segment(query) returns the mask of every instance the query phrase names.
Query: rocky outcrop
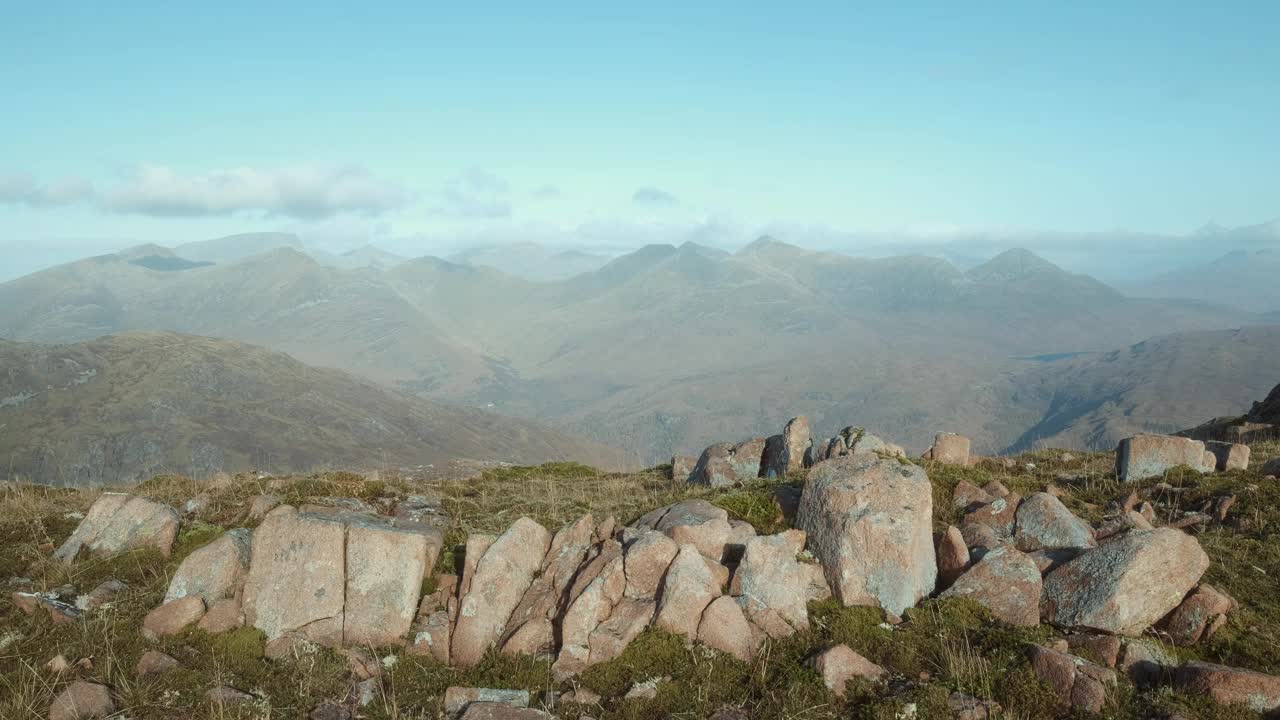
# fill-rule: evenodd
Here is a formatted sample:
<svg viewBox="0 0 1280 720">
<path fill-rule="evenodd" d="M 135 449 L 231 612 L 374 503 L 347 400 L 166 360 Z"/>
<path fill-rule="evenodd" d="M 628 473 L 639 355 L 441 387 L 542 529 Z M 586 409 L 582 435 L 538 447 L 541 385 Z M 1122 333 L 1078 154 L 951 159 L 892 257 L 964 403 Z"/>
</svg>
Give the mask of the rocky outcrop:
<svg viewBox="0 0 1280 720">
<path fill-rule="evenodd" d="M 1162 528 L 1148 531 L 1130 531 L 1082 554 L 1045 576 L 1041 613 L 1044 620 L 1060 626 L 1087 628 L 1120 635 L 1137 636 L 1180 604 L 1188 592 L 1198 583 L 1208 566 L 1208 557 L 1194 538 L 1178 530 Z"/>
<path fill-rule="evenodd" d="M 74 532 L 54 554 L 55 558 L 68 562 L 73 561 L 81 549 L 107 554 L 147 547 L 155 548 L 168 557 L 178 533 L 180 516 L 172 507 L 142 498 L 118 493 L 104 493 L 95 502 Z"/>
<path fill-rule="evenodd" d="M 797 526 L 807 533 L 809 549 L 821 563 L 833 595 L 845 605 L 874 605 L 898 614 L 933 592 L 937 571 L 932 534 L 932 486 L 921 467 L 865 454 L 826 461 L 812 468 L 804 488 L 797 517 Z"/>
<path fill-rule="evenodd" d="M 1227 614 L 1237 607 L 1236 600 L 1207 584 L 1202 584 L 1186 597 L 1166 619 L 1162 625 L 1175 645 L 1190 646 L 1204 639 L 1209 639 L 1226 621 Z"/>
<path fill-rule="evenodd" d="M 1217 464 L 1217 458 L 1207 451 L 1204 442 L 1181 437 L 1161 435 L 1143 434 L 1122 440 L 1117 449 L 1117 477 L 1123 482 L 1140 480 L 1162 476 L 1166 471 L 1179 466 L 1187 466 L 1200 472 L 1212 472 Z"/>
<path fill-rule="evenodd" d="M 465 596 L 461 597 L 457 623 L 452 635 L 451 658 L 456 665 L 468 666 L 477 664 L 487 649 L 498 641 L 509 619 L 541 568 L 552 538 L 544 528 L 526 517 L 517 521 L 487 549 L 479 560 Z"/>
<path fill-rule="evenodd" d="M 808 628 L 807 603 L 811 600 L 824 598 L 830 594 L 820 566 L 798 562 L 797 557 L 806 544 L 803 531 L 791 530 L 777 535 L 755 537 L 750 540 L 734 575 L 731 591 L 743 609 L 747 618 L 771 637 L 780 638 Z"/>
</svg>

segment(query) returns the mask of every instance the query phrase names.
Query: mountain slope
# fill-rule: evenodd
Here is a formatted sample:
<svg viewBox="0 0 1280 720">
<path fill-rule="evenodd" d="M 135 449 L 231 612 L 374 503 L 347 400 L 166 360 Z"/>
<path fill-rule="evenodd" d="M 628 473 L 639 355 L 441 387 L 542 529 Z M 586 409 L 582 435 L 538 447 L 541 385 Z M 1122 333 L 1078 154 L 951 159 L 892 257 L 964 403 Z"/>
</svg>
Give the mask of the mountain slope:
<svg viewBox="0 0 1280 720">
<path fill-rule="evenodd" d="M 1016 451 L 1037 447 L 1112 447 L 1121 439 L 1139 432 L 1175 433 L 1206 418 L 1237 414 L 1280 381 L 1280 326 L 1262 326 L 1220 331 L 1184 333 L 1153 338 L 1127 348 L 1091 357 L 1051 363 L 1014 380 L 1014 391 L 1028 407 L 1043 406 L 1043 417 L 1009 445 Z"/>
<path fill-rule="evenodd" d="M 624 453 L 570 437 L 527 421 L 502 417 L 476 410 L 440 405 L 397 393 L 342 372 L 307 366 L 286 355 L 235 342 L 168 333 L 133 332 L 73 345 L 56 346 L 0 342 L 0 444 L 10 474 L 47 482 L 79 485 L 128 482 L 166 471 L 202 476 L 217 470 L 305 471 L 326 466 L 380 468 L 442 463 L 458 458 L 536 463 L 567 458 L 614 468 L 630 464 Z"/>
<path fill-rule="evenodd" d="M 1275 248 L 1255 250 L 1234 250 L 1207 264 L 1163 274 L 1132 288 L 1135 294 L 1160 298 L 1186 298 L 1228 304 L 1259 312 L 1280 311 L 1280 239 Z"/>
</svg>

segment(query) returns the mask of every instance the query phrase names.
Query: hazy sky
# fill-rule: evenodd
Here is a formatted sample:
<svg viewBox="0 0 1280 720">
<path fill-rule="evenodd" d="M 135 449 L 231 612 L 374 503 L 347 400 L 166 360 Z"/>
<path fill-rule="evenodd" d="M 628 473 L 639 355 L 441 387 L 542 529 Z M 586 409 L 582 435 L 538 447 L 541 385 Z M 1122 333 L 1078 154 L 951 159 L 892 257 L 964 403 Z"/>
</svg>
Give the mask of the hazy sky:
<svg viewBox="0 0 1280 720">
<path fill-rule="evenodd" d="M 1230 226 L 1280 217 L 1280 2 L 770 3 L 715 2 L 579 3 L 328 3 L 304 3 L 10 3 L 0 13 L 0 206 L 0 263 L 38 264 L 45 258 L 145 241 L 172 244 L 242 231 L 286 229 L 337 247 L 371 239 L 401 247 L 481 236 L 622 243 L 666 230 L 789 226 L 931 235 L 973 228 L 1134 229 L 1183 234 L 1212 219 Z"/>
</svg>

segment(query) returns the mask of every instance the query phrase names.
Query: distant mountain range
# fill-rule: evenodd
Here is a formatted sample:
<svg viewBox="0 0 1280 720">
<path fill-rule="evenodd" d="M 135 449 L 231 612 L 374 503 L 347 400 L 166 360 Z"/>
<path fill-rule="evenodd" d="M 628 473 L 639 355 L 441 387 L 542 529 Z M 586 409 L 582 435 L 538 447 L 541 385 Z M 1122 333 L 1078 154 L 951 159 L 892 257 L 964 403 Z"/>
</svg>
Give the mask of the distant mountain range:
<svg viewBox="0 0 1280 720">
<path fill-rule="evenodd" d="M 1280 247 L 1255 250 L 1234 250 L 1206 264 L 1165 273 L 1130 288 L 1131 293 L 1143 296 L 1167 298 L 1187 298 L 1232 305 L 1257 312 L 1280 312 Z"/>
<path fill-rule="evenodd" d="M 408 397 L 343 372 L 312 367 L 279 353 L 235 342 L 167 333 L 131 332 L 70 345 L 43 345 L 0 341 L 0 450 L 7 475 L 54 484 L 76 485 L 132 482 L 166 471 L 202 476 L 218 470 L 304 471 L 327 468 L 397 469 L 467 459 L 532 463 L 569 459 L 621 468 L 636 465 L 634 457 L 524 421 Z"/>
<path fill-rule="evenodd" d="M 901 256 L 872 259 L 806 250 L 766 236 L 734 253 L 694 244 L 651 245 L 565 279 L 536 282 L 495 269 L 431 257 L 346 268 L 324 263 L 290 245 L 222 263 L 150 246 L 75 262 L 0 284 L 0 337 L 41 344 L 78 342 L 125 330 L 162 330 L 233 339 L 290 353 L 306 363 L 342 369 L 421 397 L 545 421 L 565 431 L 634 453 L 649 463 L 746 432 L 770 435 L 793 414 L 806 413 L 822 433 L 858 423 L 918 450 L 940 429 L 967 432 L 985 453 L 1059 436 L 1085 446 L 1107 445 L 1115 433 L 1075 431 L 1091 410 L 1070 421 L 1065 406 L 1087 407 L 1087 396 L 1054 404 L 1056 378 L 1084 377 L 1081 364 L 1154 336 L 1264 324 L 1268 317 L 1205 301 L 1131 298 L 1087 275 L 1070 273 L 1026 250 L 1012 249 L 965 271 L 935 256 Z M 1242 366 L 1224 365 L 1196 376 L 1196 392 L 1212 398 L 1271 367 L 1258 355 L 1240 354 Z M 1138 402 L 1128 410 L 1133 427 L 1189 426 L 1205 418 L 1206 407 L 1187 408 L 1180 419 Z"/>
</svg>

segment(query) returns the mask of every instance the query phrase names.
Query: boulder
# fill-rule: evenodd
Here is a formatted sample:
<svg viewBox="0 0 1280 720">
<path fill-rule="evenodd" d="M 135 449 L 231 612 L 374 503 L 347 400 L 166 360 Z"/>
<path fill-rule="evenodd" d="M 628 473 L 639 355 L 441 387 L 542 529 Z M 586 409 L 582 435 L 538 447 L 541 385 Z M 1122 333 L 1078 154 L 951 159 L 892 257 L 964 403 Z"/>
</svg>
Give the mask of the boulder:
<svg viewBox="0 0 1280 720">
<path fill-rule="evenodd" d="M 160 674 L 179 667 L 178 660 L 164 653 L 149 649 L 140 659 L 135 667 L 134 674 L 138 677 Z"/>
<path fill-rule="evenodd" d="M 1215 469 L 1220 472 L 1248 469 L 1251 451 L 1249 446 L 1245 444 L 1214 441 L 1205 442 L 1206 450 L 1214 455 Z"/>
<path fill-rule="evenodd" d="M 1110 635 L 1084 634 L 1074 634 L 1067 637 L 1069 651 L 1083 651 L 1106 667 L 1115 668 L 1117 664 L 1122 645 L 1120 638 Z"/>
<path fill-rule="evenodd" d="M 550 535 L 544 527 L 527 518 L 520 518 L 484 552 L 477 565 L 466 594 L 461 600 L 458 620 L 453 632 L 451 656 L 454 664 L 471 666 L 479 662 L 486 650 L 499 640 L 508 620 L 541 568 L 551 541 Z"/>
<path fill-rule="evenodd" d="M 970 565 L 970 554 L 966 543 L 960 530 L 953 526 L 948 526 L 946 530 L 937 537 L 935 552 L 937 559 L 938 575 L 937 588 L 944 589 L 951 586 Z"/>
<path fill-rule="evenodd" d="M 402 643 L 415 618 L 424 577 L 434 564 L 440 546 L 436 537 L 411 529 L 395 527 L 371 518 L 367 519 L 353 519 L 348 523 L 345 551 L 346 577 L 342 632 L 344 644 L 371 646 L 382 646 Z"/>
<path fill-rule="evenodd" d="M 656 609 L 655 602 L 651 599 L 635 599 L 625 597 L 615 605 L 607 619 L 600 623 L 591 632 L 587 643 L 589 652 L 588 661 L 590 665 L 608 661 L 620 656 L 629 644 L 645 630 L 653 620 Z"/>
<path fill-rule="evenodd" d="M 1022 497 L 1015 493 L 1009 493 L 1005 495 L 996 495 L 994 501 L 976 507 L 966 514 L 962 522 L 962 526 L 974 524 L 986 525 L 992 529 L 997 537 L 1001 539 L 1008 539 L 1013 537 L 1016 521 L 1016 514 L 1023 501 Z"/>
<path fill-rule="evenodd" d="M 1190 646 L 1203 639 L 1208 639 L 1225 621 L 1226 615 L 1237 607 L 1236 600 L 1207 584 L 1202 584 L 1186 597 L 1164 621 L 1164 628 L 1175 645 Z"/>
<path fill-rule="evenodd" d="M 346 577 L 345 568 L 345 528 L 341 523 L 302 514 L 291 506 L 283 505 L 270 512 L 255 531 L 249 570 L 244 587 L 243 608 L 247 624 L 263 631 L 270 641 L 294 631 L 313 641 L 333 645 L 341 644 Z"/>
<path fill-rule="evenodd" d="M 638 519 L 632 526 L 638 529 L 652 529 L 664 533 L 678 544 L 694 544 L 704 556 L 716 561 L 723 560 L 730 539 L 736 535 L 733 525 L 728 521 L 728 512 L 713 505 L 708 501 L 699 499 L 685 501 L 655 510 Z"/>
<path fill-rule="evenodd" d="M 682 545 L 670 565 L 664 578 L 658 601 L 655 624 L 666 631 L 695 639 L 703 613 L 712 600 L 721 595 L 720 584 L 694 545 Z"/>
<path fill-rule="evenodd" d="M 115 713 L 116 707 L 108 688 L 100 684 L 82 681 L 74 681 L 53 701 L 49 711 L 49 720 L 96 720 L 106 718 Z"/>
<path fill-rule="evenodd" d="M 961 534 L 969 551 L 971 561 L 979 559 L 986 552 L 1000 545 L 1001 540 L 990 526 L 979 523 L 964 524 L 960 529 Z"/>
<path fill-rule="evenodd" d="M 737 658 L 745 662 L 750 662 L 756 651 L 755 635 L 739 603 L 729 596 L 722 596 L 712 601 L 704 611 L 698 627 L 697 638 L 703 644 Z"/>
<path fill-rule="evenodd" d="M 626 597 L 651 600 L 656 597 L 661 582 L 671 562 L 678 552 L 679 545 L 661 532 L 649 530 L 644 532 L 626 547 L 624 557 L 624 566 L 626 577 Z"/>
<path fill-rule="evenodd" d="M 934 590 L 937 569 L 932 536 L 932 486 L 921 467 L 866 454 L 833 459 L 817 465 L 809 473 L 797 516 L 797 526 L 806 532 L 811 553 L 821 562 L 833 595 L 845 605 L 874 605 L 898 615 Z"/>
<path fill-rule="evenodd" d="M 821 568 L 816 565 L 798 562 L 797 555 L 803 550 L 806 534 L 795 529 L 774 535 L 755 537 L 749 541 L 733 579 L 731 591 L 744 611 L 746 617 L 772 637 L 781 638 L 808 627 L 807 603 L 811 600 L 824 598 L 830 594 Z"/>
<path fill-rule="evenodd" d="M 597 557 L 586 565 L 574 584 L 575 590 L 581 581 L 585 583 L 580 592 L 571 591 L 572 600 L 560 624 L 561 648 L 553 670 L 558 677 L 565 677 L 581 671 L 590 665 L 591 634 L 612 614 L 614 609 L 623 599 L 626 586 L 624 563 L 620 547 L 615 543 L 605 545 Z"/>
<path fill-rule="evenodd" d="M 207 612 L 200 620 L 197 627 L 208 634 L 218 634 L 242 627 L 245 621 L 241 601 L 235 598 L 226 598 L 215 602 L 209 607 Z"/>
<path fill-rule="evenodd" d="M 1180 662 L 1172 652 L 1153 640 L 1126 639 L 1122 643 L 1121 655 L 1117 663 L 1117 669 L 1139 688 L 1149 688 L 1165 684 Z"/>
<path fill-rule="evenodd" d="M 952 504 L 954 508 L 966 512 L 976 509 L 983 505 L 989 504 L 995 500 L 994 496 L 964 480 L 960 480 L 953 491 Z"/>
<path fill-rule="evenodd" d="M 1072 655 L 1042 646 L 1033 645 L 1028 648 L 1032 667 L 1037 677 L 1051 688 L 1063 706 L 1072 707 L 1090 713 L 1099 713 L 1105 703 L 1107 690 L 1115 685 L 1116 679 L 1113 671 Z"/>
<path fill-rule="evenodd" d="M 179 514 L 172 507 L 142 498 L 118 493 L 104 493 L 94 503 L 74 532 L 54 553 L 54 557 L 65 562 L 72 562 L 83 547 L 95 552 L 111 554 L 146 547 L 154 547 L 167 557 L 171 552 L 179 527 Z"/>
<path fill-rule="evenodd" d="M 1190 661 L 1178 668 L 1174 675 L 1174 686 L 1192 696 L 1207 695 L 1220 705 L 1240 705 L 1258 713 L 1269 713 L 1280 709 L 1280 676 L 1269 675 L 1245 669 L 1235 668 L 1198 661 Z"/>
<path fill-rule="evenodd" d="M 682 483 L 688 482 L 697 464 L 698 459 L 691 456 L 683 455 L 674 455 L 671 461 L 671 475 L 673 482 Z"/>
<path fill-rule="evenodd" d="M 700 456 L 688 479 L 689 484 L 707 485 L 714 488 L 731 486 L 737 482 L 737 475 L 733 461 L 735 446 L 731 443 L 717 443 L 706 448 Z"/>
<path fill-rule="evenodd" d="M 886 671 L 882 668 L 854 651 L 846 645 L 840 644 L 821 652 L 810 660 L 810 664 L 820 675 L 826 688 L 838 697 L 845 697 L 848 682 L 856 677 L 870 682 L 878 682 L 886 676 Z"/>
<path fill-rule="evenodd" d="M 1037 566 L 1042 576 L 1047 574 L 1079 556 L 1084 551 L 1072 548 L 1061 548 L 1057 549 L 1048 549 L 1032 551 L 1026 554 Z"/>
<path fill-rule="evenodd" d="M 1174 529 L 1162 528 L 1149 531 L 1131 531 L 1084 553 L 1045 576 L 1041 615 L 1046 621 L 1065 627 L 1089 628 L 1113 634 L 1136 636 L 1175 608 L 1198 582 L 1208 567 L 1208 557 L 1193 537 Z"/>
<path fill-rule="evenodd" d="M 504 652 L 520 652 L 517 647 L 541 646 L 550 621 L 560 616 L 567 605 L 571 584 L 591 545 L 595 529 L 594 518 L 588 514 L 566 524 L 553 536 L 541 570 L 511 615 L 503 642 Z M 510 642 L 518 632 L 523 636 L 517 643 Z M 534 623 L 528 630 L 523 629 L 527 623 Z"/>
<path fill-rule="evenodd" d="M 1065 548 L 1082 550 L 1096 546 L 1093 530 L 1089 524 L 1077 517 L 1056 497 L 1048 493 L 1034 493 L 1020 504 L 1015 514 L 1015 539 L 1018 549 L 1027 552 Z"/>
<path fill-rule="evenodd" d="M 1100 525 L 1095 534 L 1096 540 L 1100 542 L 1132 529 L 1145 530 L 1150 530 L 1154 528 L 1145 516 L 1134 510 L 1129 510 L 1117 516 L 1106 520 Z"/>
<path fill-rule="evenodd" d="M 765 448 L 766 438 L 753 438 L 734 446 L 730 459 L 730 463 L 734 471 L 735 482 L 744 482 L 755 479 L 761 476 L 761 464 Z"/>
<path fill-rule="evenodd" d="M 1117 449 L 1116 473 L 1120 481 L 1127 482 L 1162 476 L 1166 471 L 1179 466 L 1186 466 L 1201 472 L 1213 472 L 1217 460 L 1212 454 L 1207 462 L 1204 442 L 1181 437 L 1149 434 L 1141 434 L 1121 441 Z"/>
<path fill-rule="evenodd" d="M 191 553 L 178 567 L 169 585 L 165 598 L 166 602 L 192 595 L 199 595 L 209 607 L 218 601 L 235 595 L 241 588 L 250 563 L 251 551 L 251 530 L 237 529 L 224 533 L 221 537 Z"/>
<path fill-rule="evenodd" d="M 280 500 L 277 496 L 271 495 L 257 495 L 250 499 L 248 515 L 251 520 L 259 521 L 263 518 L 280 504 Z"/>
<path fill-rule="evenodd" d="M 1013 626 L 1034 626 L 1039 624 L 1039 610 L 1042 588 L 1041 574 L 1037 566 L 1027 555 L 1008 545 L 1003 545 L 987 552 L 941 596 L 970 598 L 985 607 L 1000 621 Z"/>
<path fill-rule="evenodd" d="M 802 415 L 792 418 L 785 426 L 782 434 L 783 438 L 784 453 L 783 474 L 802 470 L 804 466 L 804 457 L 812 443 L 808 418 Z"/>
<path fill-rule="evenodd" d="M 204 617 L 206 607 L 199 595 L 191 595 L 165 603 L 148 613 L 143 622 L 143 636 L 152 641 L 178 634 Z"/>
<path fill-rule="evenodd" d="M 967 437 L 952 433 L 940 433 L 935 436 L 933 444 L 929 450 L 923 455 L 923 459 L 944 464 L 966 466 L 970 464 L 970 441 Z"/>
<path fill-rule="evenodd" d="M 760 476 L 767 478 L 780 477 L 786 475 L 786 464 L 787 460 L 784 436 L 780 434 L 766 437 L 760 468 Z"/>
</svg>

